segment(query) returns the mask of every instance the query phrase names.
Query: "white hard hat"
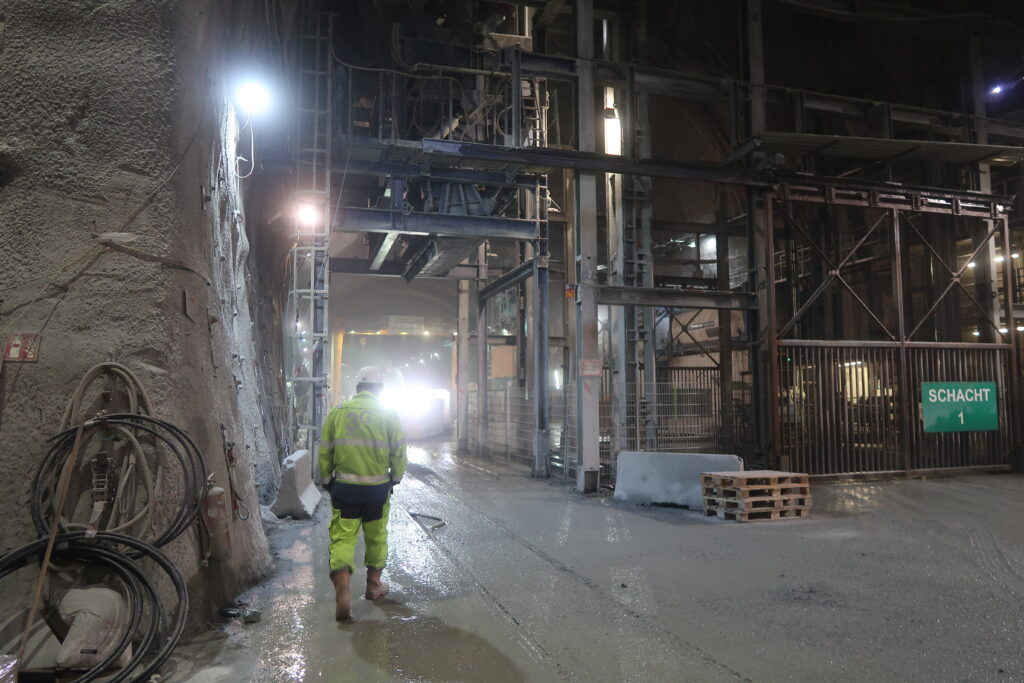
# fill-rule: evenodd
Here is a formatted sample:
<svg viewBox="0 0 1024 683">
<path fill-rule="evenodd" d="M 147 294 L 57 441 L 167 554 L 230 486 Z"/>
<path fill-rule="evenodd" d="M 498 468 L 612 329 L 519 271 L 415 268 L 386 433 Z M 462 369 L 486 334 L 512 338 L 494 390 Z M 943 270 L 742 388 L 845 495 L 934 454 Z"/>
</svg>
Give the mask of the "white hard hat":
<svg viewBox="0 0 1024 683">
<path fill-rule="evenodd" d="M 370 366 L 361 368 L 357 375 L 357 384 L 363 383 L 372 384 L 384 384 L 384 374 L 379 368 Z"/>
</svg>

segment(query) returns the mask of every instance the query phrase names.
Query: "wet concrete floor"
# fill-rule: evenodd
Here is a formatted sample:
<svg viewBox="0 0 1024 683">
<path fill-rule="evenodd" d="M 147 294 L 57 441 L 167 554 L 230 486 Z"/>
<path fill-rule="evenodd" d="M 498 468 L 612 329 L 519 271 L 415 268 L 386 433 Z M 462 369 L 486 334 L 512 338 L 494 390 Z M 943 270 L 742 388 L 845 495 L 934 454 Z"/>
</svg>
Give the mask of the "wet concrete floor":
<svg viewBox="0 0 1024 683">
<path fill-rule="evenodd" d="M 378 604 L 356 599 L 353 624 L 337 624 L 333 618 L 333 591 L 326 571 L 327 500 L 313 521 L 275 523 L 270 533 L 278 558 L 276 576 L 242 597 L 262 614 L 262 622 L 246 626 L 236 623 L 193 638 L 178 650 L 173 680 L 213 683 L 232 681 L 474 681 L 717 681 L 721 680 L 1024 681 L 1024 476 L 1012 475 L 816 486 L 812 519 L 741 524 L 704 517 L 698 511 L 630 506 L 603 496 L 581 496 L 558 484 L 531 480 L 517 470 L 454 456 L 446 446 L 411 448 L 409 476 L 394 492 L 390 523 L 391 557 L 386 574 L 394 593 Z M 433 531 L 411 516 L 412 511 L 442 517 L 447 526 Z"/>
</svg>

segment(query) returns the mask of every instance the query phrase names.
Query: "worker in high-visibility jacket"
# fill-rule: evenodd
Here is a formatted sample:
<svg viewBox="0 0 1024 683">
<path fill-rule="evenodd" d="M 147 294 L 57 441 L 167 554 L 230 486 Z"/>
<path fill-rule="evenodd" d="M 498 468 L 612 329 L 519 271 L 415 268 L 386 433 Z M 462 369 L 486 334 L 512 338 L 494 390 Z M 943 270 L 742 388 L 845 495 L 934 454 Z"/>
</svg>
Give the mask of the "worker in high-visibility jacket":
<svg viewBox="0 0 1024 683">
<path fill-rule="evenodd" d="M 381 579 L 387 556 L 387 527 L 391 488 L 402 480 L 407 465 L 405 441 L 398 414 L 380 404 L 379 395 L 383 388 L 383 374 L 375 368 L 362 368 L 357 379 L 356 396 L 334 408 L 324 422 L 319 450 L 320 479 L 331 494 L 333 510 L 330 526 L 330 576 L 336 590 L 336 619 L 343 620 L 351 619 L 351 595 L 349 586 L 355 563 L 354 555 L 359 531 L 362 527 L 365 546 L 365 564 L 367 568 L 366 599 L 375 600 L 387 595 L 389 588 Z"/>
</svg>

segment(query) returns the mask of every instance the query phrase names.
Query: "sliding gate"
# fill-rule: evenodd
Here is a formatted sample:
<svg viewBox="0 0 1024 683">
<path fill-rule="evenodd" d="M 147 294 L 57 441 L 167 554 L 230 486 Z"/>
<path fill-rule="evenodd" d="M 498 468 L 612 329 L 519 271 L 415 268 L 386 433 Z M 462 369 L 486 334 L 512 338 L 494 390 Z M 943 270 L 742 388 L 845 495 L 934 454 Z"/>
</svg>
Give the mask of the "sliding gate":
<svg viewBox="0 0 1024 683">
<path fill-rule="evenodd" d="M 823 342 L 788 340 L 779 345 L 780 412 L 779 419 L 780 452 L 785 468 L 817 475 L 916 471 L 955 468 L 992 468 L 1010 466 L 1013 424 L 1010 409 L 1010 347 L 1000 344 L 964 344 L 960 345 L 911 343 L 906 344 L 906 378 L 901 377 L 899 343 Z M 922 412 L 922 383 L 995 383 L 998 429 L 980 431 L 926 432 Z"/>
</svg>

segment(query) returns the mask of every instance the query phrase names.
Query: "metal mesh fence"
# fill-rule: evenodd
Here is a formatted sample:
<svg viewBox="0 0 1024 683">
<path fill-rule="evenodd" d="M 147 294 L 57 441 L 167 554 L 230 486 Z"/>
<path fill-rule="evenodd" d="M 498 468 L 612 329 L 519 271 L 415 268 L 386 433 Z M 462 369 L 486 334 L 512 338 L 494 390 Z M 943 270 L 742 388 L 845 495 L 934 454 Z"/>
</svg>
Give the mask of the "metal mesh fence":
<svg viewBox="0 0 1024 683">
<path fill-rule="evenodd" d="M 553 391 L 550 398 L 551 470 L 553 476 L 560 476 L 565 480 L 575 478 L 577 461 L 577 435 L 576 388 L 574 384 L 568 384 L 557 391 Z"/>
<path fill-rule="evenodd" d="M 490 457 L 496 459 L 504 458 L 508 462 L 515 460 L 527 463 L 533 463 L 533 448 L 536 419 L 532 403 L 520 387 L 509 385 L 504 388 L 488 390 L 487 452 Z"/>
<path fill-rule="evenodd" d="M 620 401 L 612 383 L 604 381 L 599 405 L 599 446 L 602 483 L 614 482 L 617 453 L 622 450 L 641 450 L 667 452 L 713 452 L 742 453 L 750 448 L 753 437 L 749 385 L 742 382 L 731 383 L 731 399 L 723 403 L 719 368 L 672 368 L 661 376 L 663 380 L 652 384 L 634 383 L 624 385 L 625 397 Z M 535 432 L 535 406 L 519 387 L 510 387 L 488 391 L 488 411 L 483 451 L 477 448 L 478 439 L 476 394 L 470 394 L 470 445 L 473 452 L 486 452 L 489 458 L 532 464 Z M 577 398 L 574 383 L 550 389 L 549 412 L 550 444 L 549 470 L 552 476 L 569 480 L 575 478 L 578 461 Z"/>
</svg>

